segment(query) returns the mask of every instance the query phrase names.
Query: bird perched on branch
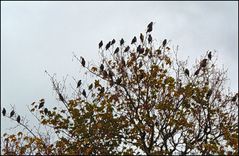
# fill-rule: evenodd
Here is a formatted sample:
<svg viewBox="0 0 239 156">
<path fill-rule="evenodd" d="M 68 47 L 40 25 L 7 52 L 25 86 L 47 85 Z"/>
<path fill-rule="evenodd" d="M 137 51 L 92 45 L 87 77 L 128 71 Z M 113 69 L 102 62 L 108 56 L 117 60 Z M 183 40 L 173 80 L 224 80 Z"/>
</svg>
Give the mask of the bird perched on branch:
<svg viewBox="0 0 239 156">
<path fill-rule="evenodd" d="M 137 42 L 137 39 L 135 35 L 131 42 L 131 44 L 135 44 L 133 43 Z"/>
<path fill-rule="evenodd" d="M 199 70 L 198 68 L 194 74 L 195 76 L 199 74 L 201 68 L 199 68 Z"/>
<path fill-rule="evenodd" d="M 115 39 L 112 39 L 111 44 L 112 45 L 116 42 Z"/>
<path fill-rule="evenodd" d="M 130 47 L 128 46 L 127 46 L 124 51 L 125 52 L 129 51 Z"/>
<path fill-rule="evenodd" d="M 99 50 L 103 45 L 103 41 L 101 40 L 99 44 Z"/>
<path fill-rule="evenodd" d="M 164 39 L 163 43 L 162 44 L 163 47 L 165 47 L 167 43 L 167 39 Z"/>
<path fill-rule="evenodd" d="M 208 59 L 211 60 L 212 56 L 211 50 L 208 55 Z"/>
<path fill-rule="evenodd" d="M 103 71 L 104 69 L 104 65 L 102 63 L 100 66 L 100 70 Z"/>
<path fill-rule="evenodd" d="M 109 41 L 106 45 L 105 49 L 108 50 L 111 44 L 111 41 Z"/>
<path fill-rule="evenodd" d="M 4 107 L 2 111 L 3 116 L 7 115 L 6 114 L 6 109 Z"/>
<path fill-rule="evenodd" d="M 207 63 L 207 59 L 203 59 L 200 63 L 200 68 L 203 67 L 203 68 L 206 67 Z"/>
<path fill-rule="evenodd" d="M 77 88 L 79 88 L 80 87 L 82 83 L 80 79 L 77 84 Z"/>
<path fill-rule="evenodd" d="M 42 108 L 44 105 L 45 101 L 43 100 L 44 101 L 40 101 L 38 109 Z"/>
<path fill-rule="evenodd" d="M 10 117 L 12 117 L 15 113 L 13 109 L 10 113 Z"/>
<path fill-rule="evenodd" d="M 82 56 L 81 58 L 81 63 L 84 68 L 85 66 L 85 60 Z"/>
<path fill-rule="evenodd" d="M 187 69 L 185 69 L 184 73 L 188 76 L 189 76 L 189 70 Z"/>
<path fill-rule="evenodd" d="M 20 116 L 18 114 L 17 121 L 19 124 L 20 122 Z"/>
<path fill-rule="evenodd" d="M 147 27 L 147 33 L 152 31 L 153 29 L 153 22 L 150 22 Z"/>
<path fill-rule="evenodd" d="M 65 100 L 61 93 L 58 94 L 60 101 L 65 102 Z"/>
<path fill-rule="evenodd" d="M 152 43 L 152 37 L 149 33 L 148 39 L 148 43 Z"/>
<path fill-rule="evenodd" d="M 142 33 L 140 33 L 140 39 L 143 44 L 144 38 L 144 37 Z"/>
<path fill-rule="evenodd" d="M 86 93 L 85 89 L 83 89 L 82 94 L 86 99 Z"/>
<path fill-rule="evenodd" d="M 123 37 L 120 41 L 120 45 L 121 47 L 124 43 Z"/>
<path fill-rule="evenodd" d="M 45 115 L 46 114 L 48 113 L 48 109 L 46 107 L 44 110 Z"/>
<path fill-rule="evenodd" d="M 119 51 L 119 47 L 117 47 L 114 52 L 114 54 L 118 53 Z"/>
</svg>

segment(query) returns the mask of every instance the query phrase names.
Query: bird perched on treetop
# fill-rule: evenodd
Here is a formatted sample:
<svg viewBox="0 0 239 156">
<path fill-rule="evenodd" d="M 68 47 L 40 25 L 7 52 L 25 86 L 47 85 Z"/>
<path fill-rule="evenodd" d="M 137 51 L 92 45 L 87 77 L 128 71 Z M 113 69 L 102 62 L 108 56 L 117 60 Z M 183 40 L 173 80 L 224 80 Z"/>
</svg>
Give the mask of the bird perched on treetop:
<svg viewBox="0 0 239 156">
<path fill-rule="evenodd" d="M 117 47 L 114 52 L 114 54 L 118 53 L 119 51 L 119 47 Z"/>
<path fill-rule="evenodd" d="M 147 27 L 147 33 L 152 31 L 153 29 L 153 22 L 150 22 Z"/>
<path fill-rule="evenodd" d="M 152 43 L 152 37 L 149 33 L 148 40 L 149 41 L 147 42 Z"/>
<path fill-rule="evenodd" d="M 129 51 L 130 47 L 128 46 L 127 46 L 124 51 L 125 52 Z"/>
<path fill-rule="evenodd" d="M 4 107 L 2 111 L 3 116 L 7 115 L 6 114 L 6 109 Z"/>
<path fill-rule="evenodd" d="M 137 42 L 137 39 L 135 35 L 131 42 L 131 44 L 135 44 L 133 43 Z"/>
<path fill-rule="evenodd" d="M 116 42 L 115 39 L 112 39 L 111 44 L 112 45 Z"/>
<path fill-rule="evenodd" d="M 17 121 L 19 124 L 20 122 L 20 116 L 18 114 Z"/>
<path fill-rule="evenodd" d="M 197 69 L 195 73 L 194 74 L 194 75 L 198 75 L 200 71 L 201 68 Z"/>
<path fill-rule="evenodd" d="M 212 57 L 211 50 L 208 55 L 208 59 L 211 60 Z"/>
<path fill-rule="evenodd" d="M 188 76 L 189 76 L 189 70 L 187 69 L 185 69 L 184 73 Z"/>
<path fill-rule="evenodd" d="M 167 39 L 164 39 L 163 43 L 162 44 L 163 47 L 165 47 L 167 43 Z"/>
<path fill-rule="evenodd" d="M 83 89 L 82 94 L 86 99 L 86 93 L 85 89 Z"/>
<path fill-rule="evenodd" d="M 124 43 L 123 37 L 120 41 L 120 45 L 121 47 Z"/>
<path fill-rule="evenodd" d="M 41 101 L 39 104 L 39 105 L 38 109 L 42 108 L 44 105 L 45 101 Z"/>
<path fill-rule="evenodd" d="M 103 71 L 104 69 L 104 65 L 102 63 L 100 66 L 100 70 Z"/>
<path fill-rule="evenodd" d="M 10 118 L 11 117 L 15 114 L 14 110 L 12 110 L 10 114 Z"/>
<path fill-rule="evenodd" d="M 81 58 L 81 63 L 84 68 L 85 66 L 85 60 L 82 56 Z"/>
<path fill-rule="evenodd" d="M 105 49 L 108 50 L 111 44 L 111 41 L 109 41 L 106 45 Z"/>
<path fill-rule="evenodd" d="M 206 67 L 207 63 L 207 59 L 203 59 L 200 63 L 200 69 L 202 67 Z"/>
<path fill-rule="evenodd" d="M 64 98 L 61 94 L 61 93 L 58 94 L 60 101 L 65 102 Z"/>
<path fill-rule="evenodd" d="M 144 38 L 144 37 L 142 33 L 140 33 L 140 39 L 143 44 Z"/>
<path fill-rule="evenodd" d="M 101 40 L 99 44 L 99 48 L 101 48 L 103 45 L 103 41 Z"/>
<path fill-rule="evenodd" d="M 48 109 L 46 107 L 44 110 L 45 115 L 46 114 L 48 113 Z"/>
<path fill-rule="evenodd" d="M 77 84 L 77 88 L 80 87 L 82 83 L 80 79 Z"/>
</svg>

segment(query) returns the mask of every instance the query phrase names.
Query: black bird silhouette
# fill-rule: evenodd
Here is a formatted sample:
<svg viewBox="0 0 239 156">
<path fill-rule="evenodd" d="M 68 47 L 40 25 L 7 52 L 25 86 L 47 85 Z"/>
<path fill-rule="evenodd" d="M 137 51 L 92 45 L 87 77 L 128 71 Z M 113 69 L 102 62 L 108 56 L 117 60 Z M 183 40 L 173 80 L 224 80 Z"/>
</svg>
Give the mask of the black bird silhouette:
<svg viewBox="0 0 239 156">
<path fill-rule="evenodd" d="M 122 80 L 121 78 L 117 78 L 116 80 L 116 84 L 119 85 L 120 85 L 120 84 Z"/>
<path fill-rule="evenodd" d="M 131 44 L 135 44 L 133 43 L 137 42 L 137 39 L 135 35 L 131 42 Z"/>
<path fill-rule="evenodd" d="M 40 102 L 39 105 L 38 109 L 42 108 L 44 105 L 45 101 L 44 100 Z"/>
<path fill-rule="evenodd" d="M 212 94 L 213 90 L 211 89 L 209 89 L 207 94 L 206 97 L 208 100 Z"/>
<path fill-rule="evenodd" d="M 82 83 L 80 79 L 77 84 L 77 88 L 80 87 Z"/>
<path fill-rule="evenodd" d="M 6 114 L 6 109 L 4 107 L 2 111 L 3 116 L 7 115 Z"/>
<path fill-rule="evenodd" d="M 147 27 L 147 33 L 152 31 L 153 29 L 153 22 L 150 22 Z"/>
<path fill-rule="evenodd" d="M 100 66 L 100 70 L 103 71 L 104 69 L 104 65 L 102 63 Z"/>
<path fill-rule="evenodd" d="M 44 110 L 45 115 L 46 114 L 48 113 L 48 109 L 46 107 Z"/>
<path fill-rule="evenodd" d="M 93 87 L 93 84 L 90 84 L 88 88 L 90 91 Z"/>
<path fill-rule="evenodd" d="M 116 42 L 114 38 L 111 42 L 111 46 L 112 45 Z"/>
<path fill-rule="evenodd" d="M 111 41 L 109 41 L 106 45 L 105 49 L 108 50 L 111 44 Z"/>
<path fill-rule="evenodd" d="M 83 89 L 82 94 L 86 99 L 86 93 L 85 89 Z"/>
<path fill-rule="evenodd" d="M 231 100 L 233 102 L 235 102 L 237 100 L 238 94 L 239 93 L 235 94 Z"/>
<path fill-rule="evenodd" d="M 194 75 L 198 75 L 200 71 L 201 68 L 197 69 L 195 73 L 194 74 Z"/>
<path fill-rule="evenodd" d="M 10 117 L 12 117 L 15 113 L 13 109 L 10 113 Z"/>
<path fill-rule="evenodd" d="M 212 57 L 211 50 L 208 55 L 208 59 L 211 60 Z"/>
<path fill-rule="evenodd" d="M 129 51 L 130 47 L 128 46 L 127 46 L 124 51 L 125 52 Z"/>
<path fill-rule="evenodd" d="M 103 73 L 103 78 L 106 78 L 108 75 L 106 70 L 104 70 Z"/>
<path fill-rule="evenodd" d="M 103 45 L 103 41 L 101 40 L 99 44 L 99 48 L 101 48 Z"/>
<path fill-rule="evenodd" d="M 164 39 L 163 44 L 162 42 L 163 47 L 165 47 L 167 43 L 167 39 Z"/>
<path fill-rule="evenodd" d="M 81 58 L 81 63 L 84 68 L 85 66 L 85 60 L 82 56 Z"/>
<path fill-rule="evenodd" d="M 189 76 L 189 70 L 187 69 L 185 69 L 184 73 L 188 76 Z"/>
<path fill-rule="evenodd" d="M 140 69 L 143 65 L 142 61 L 140 61 L 139 63 L 139 67 Z"/>
<path fill-rule="evenodd" d="M 137 48 L 137 53 L 138 51 L 141 55 L 144 51 L 144 49 L 143 47 L 142 49 L 140 44 Z"/>
<path fill-rule="evenodd" d="M 147 42 L 152 43 L 152 37 L 149 33 L 148 40 L 149 41 Z"/>
<path fill-rule="evenodd" d="M 117 47 L 114 52 L 114 54 L 118 53 L 119 51 L 119 47 Z"/>
<path fill-rule="evenodd" d="M 20 122 L 20 116 L 18 114 L 17 121 L 19 124 Z"/>
<path fill-rule="evenodd" d="M 144 37 L 142 33 L 140 33 L 140 39 L 143 44 L 144 38 Z"/>
<path fill-rule="evenodd" d="M 203 59 L 200 63 L 200 69 L 202 67 L 206 67 L 207 63 L 207 59 Z"/>
<path fill-rule="evenodd" d="M 121 47 L 124 43 L 123 37 L 120 41 L 120 45 Z"/>
<path fill-rule="evenodd" d="M 61 93 L 58 94 L 60 101 L 65 102 L 65 100 Z"/>
</svg>

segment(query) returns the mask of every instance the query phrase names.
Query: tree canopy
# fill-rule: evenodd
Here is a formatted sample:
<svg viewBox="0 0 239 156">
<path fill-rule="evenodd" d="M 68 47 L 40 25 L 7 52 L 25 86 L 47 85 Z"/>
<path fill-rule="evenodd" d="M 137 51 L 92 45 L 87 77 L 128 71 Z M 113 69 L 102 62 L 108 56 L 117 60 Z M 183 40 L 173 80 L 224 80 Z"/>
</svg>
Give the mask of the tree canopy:
<svg viewBox="0 0 239 156">
<path fill-rule="evenodd" d="M 62 91 L 62 82 L 57 81 L 54 76 L 49 75 L 54 89 L 63 107 L 46 108 L 44 98 L 32 103 L 30 110 L 42 126 L 46 127 L 47 131 L 40 131 L 27 125 L 26 120 L 19 115 L 15 109 L 12 114 L 3 107 L 2 114 L 25 128 L 16 134 L 3 134 L 2 152 L 6 154 L 14 153 L 19 154 L 54 155 L 82 154 L 87 155 L 92 154 L 105 155 L 144 154 L 149 155 L 200 154 L 204 155 L 217 154 L 238 154 L 238 93 L 233 93 L 225 90 L 226 70 L 217 67 L 217 59 L 214 51 L 208 51 L 190 67 L 186 61 L 179 61 L 177 49 L 171 46 L 171 41 L 167 39 L 158 42 L 151 36 L 155 24 L 151 21 L 145 32 L 133 37 L 128 46 L 124 39 L 99 42 L 100 63 L 89 64 L 83 57 L 74 54 L 74 58 L 78 60 L 81 67 L 88 73 L 94 75 L 89 84 L 83 84 L 81 79 L 75 84 L 76 94 L 73 98 L 68 98 Z"/>
</svg>

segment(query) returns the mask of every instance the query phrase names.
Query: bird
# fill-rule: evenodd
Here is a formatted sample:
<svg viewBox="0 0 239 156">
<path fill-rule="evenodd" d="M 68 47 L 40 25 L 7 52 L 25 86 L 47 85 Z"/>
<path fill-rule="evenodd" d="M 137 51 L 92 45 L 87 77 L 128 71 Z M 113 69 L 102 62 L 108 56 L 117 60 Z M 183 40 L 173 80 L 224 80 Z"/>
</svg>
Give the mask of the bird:
<svg viewBox="0 0 239 156">
<path fill-rule="evenodd" d="M 142 33 L 140 33 L 140 39 L 143 44 L 144 38 L 144 37 Z"/>
<path fill-rule="evenodd" d="M 84 68 L 85 66 L 85 60 L 82 56 L 81 58 L 81 63 Z"/>
<path fill-rule="evenodd" d="M 211 50 L 208 55 L 208 59 L 211 60 L 212 57 Z"/>
<path fill-rule="evenodd" d="M 117 47 L 114 52 L 114 54 L 118 53 L 119 51 L 119 47 Z"/>
<path fill-rule="evenodd" d="M 202 67 L 206 67 L 207 63 L 207 59 L 203 59 L 200 63 L 200 69 Z"/>
<path fill-rule="evenodd" d="M 195 76 L 199 74 L 201 68 L 199 68 L 199 70 L 198 68 L 194 74 Z"/>
<path fill-rule="evenodd" d="M 103 86 L 100 90 L 100 93 L 104 93 L 105 89 Z"/>
<path fill-rule="evenodd" d="M 46 107 L 44 110 L 45 115 L 46 114 L 48 113 L 48 109 Z"/>
<path fill-rule="evenodd" d="M 116 80 L 116 84 L 119 85 L 120 85 L 120 84 L 122 80 L 121 78 L 117 78 Z"/>
<path fill-rule="evenodd" d="M 129 51 L 130 47 L 128 46 L 127 46 L 124 51 L 125 52 Z"/>
<path fill-rule="evenodd" d="M 239 93 L 235 94 L 235 96 L 232 96 L 234 97 L 230 100 L 233 102 L 235 102 L 237 100 L 238 94 Z"/>
<path fill-rule="evenodd" d="M 120 45 L 121 47 L 124 43 L 123 37 L 120 41 Z"/>
<path fill-rule="evenodd" d="M 41 101 L 39 104 L 39 105 L 38 109 L 42 108 L 44 105 L 45 101 Z"/>
<path fill-rule="evenodd" d="M 61 93 L 58 94 L 60 101 L 65 102 L 64 98 Z"/>
<path fill-rule="evenodd" d="M 6 114 L 6 109 L 4 107 L 2 111 L 3 116 L 7 115 Z"/>
<path fill-rule="evenodd" d="M 10 117 L 12 117 L 15 113 L 13 109 L 10 113 Z"/>
<path fill-rule="evenodd" d="M 93 84 L 91 83 L 88 88 L 90 91 L 93 87 Z"/>
<path fill-rule="evenodd" d="M 167 43 L 167 39 L 164 39 L 163 43 L 162 44 L 162 45 L 164 48 Z"/>
<path fill-rule="evenodd" d="M 139 67 L 140 69 L 143 65 L 142 61 L 140 61 L 139 63 Z"/>
<path fill-rule="evenodd" d="M 99 44 L 99 50 L 103 45 L 103 41 L 101 40 Z"/>
<path fill-rule="evenodd" d="M 144 49 L 143 47 L 142 49 L 140 44 L 137 48 L 137 53 L 138 51 L 141 55 L 144 51 Z"/>
<path fill-rule="evenodd" d="M 19 124 L 20 122 L 20 116 L 18 114 L 17 121 Z"/>
<path fill-rule="evenodd" d="M 135 35 L 131 42 L 131 44 L 135 44 L 133 43 L 137 42 L 137 39 Z"/>
<path fill-rule="evenodd" d="M 106 45 L 105 49 L 108 50 L 111 44 L 111 41 L 109 41 Z"/>
<path fill-rule="evenodd" d="M 116 42 L 114 38 L 111 42 L 111 46 L 112 45 Z"/>
<path fill-rule="evenodd" d="M 82 94 L 86 99 L 86 93 L 85 89 L 83 89 Z"/>
<path fill-rule="evenodd" d="M 147 33 L 152 31 L 153 27 L 153 22 L 150 22 L 147 27 Z"/>
<path fill-rule="evenodd" d="M 103 71 L 104 69 L 104 65 L 102 63 L 100 66 L 100 70 Z"/>
<path fill-rule="evenodd" d="M 189 70 L 187 69 L 185 69 L 184 73 L 188 76 L 189 76 Z"/>
<path fill-rule="evenodd" d="M 77 84 L 77 88 L 79 88 L 80 87 L 82 83 L 80 79 Z"/>
<path fill-rule="evenodd" d="M 147 42 L 152 43 L 152 37 L 149 33 L 148 40 L 149 41 Z"/>
<path fill-rule="evenodd" d="M 209 89 L 207 94 L 206 97 L 208 100 L 212 94 L 213 90 L 211 89 Z"/>
<path fill-rule="evenodd" d="M 103 78 L 106 78 L 108 75 L 106 70 L 104 70 L 103 73 Z"/>
</svg>

